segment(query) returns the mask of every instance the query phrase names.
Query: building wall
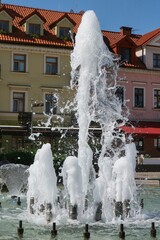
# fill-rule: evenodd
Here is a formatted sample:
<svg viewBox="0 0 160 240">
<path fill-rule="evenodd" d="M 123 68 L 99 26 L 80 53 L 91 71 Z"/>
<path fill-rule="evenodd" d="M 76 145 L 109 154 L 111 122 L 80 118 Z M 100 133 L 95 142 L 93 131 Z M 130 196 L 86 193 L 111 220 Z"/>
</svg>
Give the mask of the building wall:
<svg viewBox="0 0 160 240">
<path fill-rule="evenodd" d="M 153 64 L 153 53 L 160 54 L 160 47 L 152 46 L 154 47 L 148 46 L 150 47 L 146 47 L 146 65 L 147 69 L 154 69 Z M 156 67 L 155 70 L 157 70 Z"/>
<path fill-rule="evenodd" d="M 17 123 L 17 113 L 12 113 L 12 95 L 13 91 L 22 91 L 26 92 L 26 102 L 25 111 L 31 111 L 31 101 L 44 102 L 44 93 L 52 93 L 58 95 L 58 112 L 60 115 L 60 110 L 64 107 L 68 100 L 73 98 L 74 91 L 69 91 L 68 86 L 69 88 L 70 83 L 70 73 L 71 69 L 70 64 L 70 51 L 66 50 L 56 49 L 51 48 L 29 47 L 12 45 L 8 45 L 0 44 L 0 60 L 1 68 L 0 91 L 0 96 L 4 96 L 1 100 L 0 109 L 0 124 Z M 22 54 L 27 54 L 27 70 L 25 73 L 17 72 L 13 72 L 13 53 Z M 45 75 L 45 57 L 47 56 L 58 57 L 59 66 L 57 75 Z M 40 115 L 38 116 L 42 119 L 43 117 L 44 106 L 36 109 Z"/>
<path fill-rule="evenodd" d="M 119 77 L 123 79 L 124 80 L 119 81 L 120 85 L 125 87 L 125 98 L 127 101 L 127 105 L 130 111 L 130 115 L 129 116 L 130 120 L 140 121 L 144 120 L 146 121 L 150 120 L 155 121 L 159 121 L 160 117 L 160 109 L 154 109 L 153 106 L 153 99 L 154 101 L 153 91 L 156 87 L 156 89 L 160 89 L 160 72 L 158 71 L 142 70 L 134 70 L 120 69 L 119 76 Z M 134 89 L 135 87 L 140 88 L 144 88 L 144 108 L 135 108 L 134 105 Z"/>
</svg>

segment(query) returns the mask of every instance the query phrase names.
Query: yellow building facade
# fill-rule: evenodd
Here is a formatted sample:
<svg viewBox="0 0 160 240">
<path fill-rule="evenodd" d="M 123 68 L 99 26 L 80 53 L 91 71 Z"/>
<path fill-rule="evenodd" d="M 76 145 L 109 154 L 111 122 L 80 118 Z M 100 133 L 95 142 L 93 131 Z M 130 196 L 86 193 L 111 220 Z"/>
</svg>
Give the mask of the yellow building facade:
<svg viewBox="0 0 160 240">
<path fill-rule="evenodd" d="M 0 150 L 6 152 L 12 149 L 19 149 L 19 147 L 25 147 L 23 142 L 33 130 L 37 127 L 36 131 L 41 131 L 46 125 L 49 118 L 51 117 L 51 127 L 59 126 L 64 127 L 71 125 L 71 113 L 64 109 L 68 103 L 73 100 L 74 92 L 70 88 L 71 74 L 70 57 L 73 46 L 70 34 L 74 35 L 77 23 L 74 18 L 76 14 L 76 18 L 80 23 L 81 14 L 57 12 L 46 10 L 37 10 L 20 6 L 2 4 L 0 10 L 0 128 L 1 132 L 0 139 Z M 32 119 L 25 120 L 19 119 L 21 113 L 25 113 L 21 118 L 27 115 L 32 115 Z M 31 123 L 27 123 L 31 120 Z"/>
</svg>

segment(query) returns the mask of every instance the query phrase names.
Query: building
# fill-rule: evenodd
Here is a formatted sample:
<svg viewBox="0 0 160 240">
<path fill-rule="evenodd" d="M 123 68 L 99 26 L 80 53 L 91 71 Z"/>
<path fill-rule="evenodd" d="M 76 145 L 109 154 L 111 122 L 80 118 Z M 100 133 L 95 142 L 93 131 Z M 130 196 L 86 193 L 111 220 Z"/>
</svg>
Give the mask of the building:
<svg viewBox="0 0 160 240">
<path fill-rule="evenodd" d="M 63 113 L 59 111 L 61 110 L 69 99 L 73 99 L 73 93 L 67 89 L 70 84 L 70 56 L 72 48 L 72 36 L 74 37 L 81 20 L 82 13 L 69 13 L 59 12 L 41 9 L 27 8 L 28 7 L 1 4 L 0 11 L 0 94 L 1 98 L 0 111 L 1 139 L 1 148 L 7 151 L 10 149 L 16 149 L 20 147 L 25 147 L 24 143 L 30 127 L 30 121 L 32 117 L 33 122 L 38 122 L 46 121 L 43 113 L 48 114 L 51 107 L 53 110 L 53 126 L 64 126 L 71 122 L 70 116 L 65 115 L 65 121 L 61 123 Z M 25 113 L 19 119 L 23 126 L 20 126 L 18 120 L 19 112 Z M 30 112 L 37 113 L 31 115 Z"/>
<path fill-rule="evenodd" d="M 28 135 L 32 128 L 36 132 L 42 132 L 45 137 L 53 138 L 51 132 L 51 128 L 44 128 L 42 122 L 46 120 L 44 113 L 48 114 L 51 108 L 54 116 L 52 119 L 52 127 L 60 126 L 64 129 L 72 124 L 72 115 L 61 111 L 68 101 L 73 99 L 74 93 L 69 87 L 71 78 L 70 55 L 73 48 L 73 44 L 72 40 L 75 36 L 82 17 L 83 13 L 63 12 L 5 4 L 1 4 L 0 11 L 0 100 L 0 146 L 1 150 L 17 149 L 20 147 L 26 148 Z M 160 130 L 159 126 L 160 108 L 160 28 L 143 35 L 132 33 L 132 28 L 122 26 L 119 32 L 102 31 L 103 36 L 106 44 L 112 52 L 121 56 L 120 66 L 118 76 L 118 80 L 117 94 L 122 101 L 123 107 L 127 106 L 130 111 L 129 120 L 128 124 L 122 129 L 127 133 L 133 133 L 136 142 L 137 148 L 140 152 L 155 157 L 160 157 Z"/>
<path fill-rule="evenodd" d="M 126 104 L 130 112 L 128 125 L 123 128 L 126 133 L 132 133 L 136 142 L 137 148 L 140 153 L 154 157 L 160 157 L 160 29 L 157 29 L 144 35 L 132 34 L 132 28 L 128 27 L 121 27 L 120 32 L 111 32 L 105 31 L 103 32 L 113 52 L 117 54 L 121 55 L 121 66 L 119 70 L 119 86 L 118 93 L 124 105 Z"/>
</svg>

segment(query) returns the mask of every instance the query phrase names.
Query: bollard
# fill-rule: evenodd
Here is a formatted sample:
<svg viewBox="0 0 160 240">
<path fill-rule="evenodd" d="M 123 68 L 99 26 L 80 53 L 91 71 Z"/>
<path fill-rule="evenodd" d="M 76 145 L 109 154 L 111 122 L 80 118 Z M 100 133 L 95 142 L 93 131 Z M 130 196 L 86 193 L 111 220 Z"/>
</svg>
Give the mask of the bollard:
<svg viewBox="0 0 160 240">
<path fill-rule="evenodd" d="M 73 205 L 70 205 L 69 208 L 69 215 L 72 220 L 77 219 L 78 212 L 78 208 L 77 204 Z"/>
<path fill-rule="evenodd" d="M 17 229 L 18 236 L 21 238 L 23 237 L 24 229 L 22 227 L 22 221 L 19 221 L 19 227 Z"/>
<path fill-rule="evenodd" d="M 20 206 L 21 204 L 20 197 L 18 197 L 17 204 L 18 205 Z"/>
<path fill-rule="evenodd" d="M 34 207 L 33 209 L 34 203 L 34 197 L 31 197 L 30 200 L 30 213 L 33 214 L 34 214 Z"/>
<path fill-rule="evenodd" d="M 83 235 L 84 236 L 84 240 L 86 240 L 90 238 L 90 232 L 88 232 L 88 224 L 86 224 L 85 227 L 85 231 Z"/>
<path fill-rule="evenodd" d="M 150 235 L 152 238 L 156 238 L 156 231 L 154 222 L 152 222 L 151 226 Z"/>
<path fill-rule="evenodd" d="M 142 198 L 140 204 L 141 209 L 145 208 L 144 207 L 144 203 Z"/>
<path fill-rule="evenodd" d="M 57 199 L 57 203 L 60 204 L 60 196 L 58 196 Z"/>
<path fill-rule="evenodd" d="M 125 234 L 123 226 L 123 224 L 120 224 L 120 228 L 119 237 L 120 240 L 124 240 L 125 238 Z"/>
<path fill-rule="evenodd" d="M 40 212 L 44 212 L 45 208 L 46 207 L 42 204 L 40 204 L 39 209 Z"/>
<path fill-rule="evenodd" d="M 95 217 L 95 221 L 100 221 L 102 217 L 102 202 L 98 202 L 100 203 L 97 203 L 95 215 L 94 219 Z"/>
<path fill-rule="evenodd" d="M 2 208 L 1 201 L 0 203 L 0 208 Z"/>
<path fill-rule="evenodd" d="M 56 223 L 54 221 L 53 224 L 51 232 L 51 238 L 55 238 L 57 236 Z"/>
<path fill-rule="evenodd" d="M 121 216 L 122 218 L 123 214 L 123 206 L 122 202 L 115 202 L 115 215 L 116 217 L 120 217 Z"/>
<path fill-rule="evenodd" d="M 48 223 L 52 220 L 53 216 L 52 211 L 52 204 L 51 203 L 47 203 L 46 210 L 46 219 Z"/>
<path fill-rule="evenodd" d="M 63 204 L 61 199 L 59 195 L 57 198 L 58 207 L 59 206 L 61 208 L 63 208 Z M 65 208 L 66 208 L 66 207 L 65 206 Z"/>
<path fill-rule="evenodd" d="M 124 199 L 123 206 L 123 211 L 124 217 L 128 217 L 130 212 L 130 201 L 131 200 L 127 199 L 125 201 Z"/>
</svg>

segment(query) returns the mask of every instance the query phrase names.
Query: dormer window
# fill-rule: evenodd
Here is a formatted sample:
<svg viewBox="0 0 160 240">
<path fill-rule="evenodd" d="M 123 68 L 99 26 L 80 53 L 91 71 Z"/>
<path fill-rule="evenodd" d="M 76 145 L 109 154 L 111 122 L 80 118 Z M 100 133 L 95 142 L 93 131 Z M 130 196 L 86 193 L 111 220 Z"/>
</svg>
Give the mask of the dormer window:
<svg viewBox="0 0 160 240">
<path fill-rule="evenodd" d="M 33 34 L 40 35 L 41 29 L 41 25 L 39 24 L 29 23 L 29 34 Z"/>
<path fill-rule="evenodd" d="M 9 21 L 5 20 L 0 20 L 0 32 L 8 33 L 9 31 Z"/>
<path fill-rule="evenodd" d="M 68 27 L 60 27 L 59 30 L 59 37 L 63 39 L 64 38 L 70 38 L 70 28 Z"/>
<path fill-rule="evenodd" d="M 74 26 L 77 24 L 73 21 L 74 20 L 70 18 L 68 14 L 65 13 L 65 14 L 51 24 L 50 23 L 49 28 L 53 30 L 53 31 L 56 36 L 57 37 L 63 40 L 65 40 L 70 41 L 71 39 L 71 34 L 69 33 L 74 33 Z"/>
<path fill-rule="evenodd" d="M 34 11 L 21 20 L 19 24 L 22 26 L 23 26 L 25 32 L 31 36 L 31 37 L 36 38 L 44 35 L 44 30 L 43 26 L 46 21 L 44 17 L 38 12 L 36 11 L 38 10 L 34 10 Z"/>
<path fill-rule="evenodd" d="M 131 48 L 121 48 L 121 60 L 123 61 L 127 61 L 129 64 L 131 61 Z"/>
<path fill-rule="evenodd" d="M 8 10 L 4 7 L 6 6 L 4 6 L 0 8 L 0 32 L 1 34 L 5 33 L 3 34 L 8 33 L 6 34 L 11 33 L 12 33 L 12 20 L 13 22 L 12 15 L 11 17 L 9 12 L 8 14 Z"/>
</svg>

